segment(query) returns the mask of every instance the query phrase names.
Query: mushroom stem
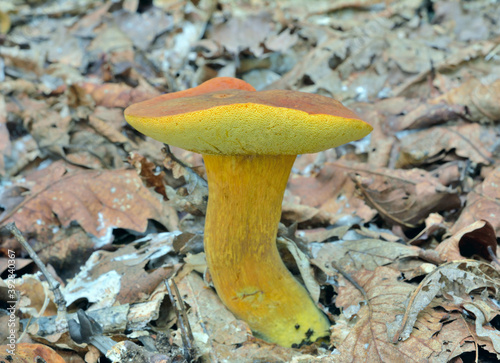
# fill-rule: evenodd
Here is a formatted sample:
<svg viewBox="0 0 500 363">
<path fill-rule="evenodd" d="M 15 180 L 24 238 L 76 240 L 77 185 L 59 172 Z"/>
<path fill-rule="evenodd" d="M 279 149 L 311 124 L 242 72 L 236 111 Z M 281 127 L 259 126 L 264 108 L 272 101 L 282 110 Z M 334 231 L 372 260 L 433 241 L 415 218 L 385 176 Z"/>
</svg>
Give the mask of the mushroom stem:
<svg viewBox="0 0 500 363">
<path fill-rule="evenodd" d="M 246 156 L 204 155 L 209 187 L 209 200 L 206 218 L 204 243 L 209 268 L 213 283 L 221 300 L 237 317 L 247 322 L 252 330 L 261 338 L 288 347 L 311 342 L 328 335 L 330 325 L 325 315 L 318 309 L 306 290 L 292 275 L 283 264 L 276 245 L 277 229 L 281 214 L 282 200 L 295 155 L 285 155 L 271 156 L 266 155 Z"/>
</svg>

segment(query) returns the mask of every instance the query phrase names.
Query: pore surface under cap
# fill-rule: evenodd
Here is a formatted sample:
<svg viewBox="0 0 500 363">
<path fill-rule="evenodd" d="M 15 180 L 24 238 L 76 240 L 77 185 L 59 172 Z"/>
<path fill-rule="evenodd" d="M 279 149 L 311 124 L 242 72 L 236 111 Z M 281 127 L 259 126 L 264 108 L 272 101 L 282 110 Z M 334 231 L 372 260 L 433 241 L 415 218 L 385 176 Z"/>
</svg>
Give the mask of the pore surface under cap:
<svg viewBox="0 0 500 363">
<path fill-rule="evenodd" d="M 249 155 L 255 154 L 278 155 L 292 155 L 316 152 L 338 146 L 366 136 L 373 128 L 339 102 L 327 97 L 294 91 L 279 90 L 255 92 L 231 89 L 193 96 L 163 100 L 159 97 L 130 106 L 125 111 L 125 118 L 134 128 L 148 136 L 165 143 L 204 154 Z"/>
</svg>

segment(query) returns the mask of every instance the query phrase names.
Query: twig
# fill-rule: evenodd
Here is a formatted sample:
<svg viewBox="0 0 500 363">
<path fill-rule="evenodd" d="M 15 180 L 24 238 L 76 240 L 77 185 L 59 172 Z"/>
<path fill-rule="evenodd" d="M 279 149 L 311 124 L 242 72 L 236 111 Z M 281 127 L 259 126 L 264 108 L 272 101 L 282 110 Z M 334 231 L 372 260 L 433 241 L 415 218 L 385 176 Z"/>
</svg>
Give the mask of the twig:
<svg viewBox="0 0 500 363">
<path fill-rule="evenodd" d="M 59 288 L 61 286 L 50 273 L 45 266 L 36 253 L 27 242 L 20 231 L 16 226 L 14 222 L 7 224 L 5 228 L 13 234 L 16 239 L 24 248 L 45 277 L 51 291 L 53 292 L 57 309 L 56 325 L 59 331 L 64 331 L 68 327 L 66 316 L 67 312 L 66 307 L 66 302 Z"/>
<path fill-rule="evenodd" d="M 188 336 L 191 342 L 193 342 L 194 338 L 189 321 L 187 317 L 186 310 L 185 306 L 183 302 L 183 299 L 181 299 L 181 295 L 178 288 L 177 284 L 176 284 L 174 279 L 171 279 L 176 295 L 178 298 L 178 302 L 180 306 L 180 311 L 183 319 L 186 323 L 188 334 Z"/>
<path fill-rule="evenodd" d="M 189 322 L 185 313 L 185 308 L 181 301 L 181 297 L 178 290 L 176 285 L 174 285 L 176 291 L 177 299 L 179 302 L 179 309 L 177 306 L 174 296 L 170 287 L 170 279 L 164 281 L 167 289 L 169 298 L 173 307 L 181 332 L 181 338 L 183 343 L 184 353 L 184 358 L 189 361 L 191 360 L 191 354 L 193 350 L 192 339 L 192 334 Z M 187 331 L 186 326 L 189 326 L 189 331 Z M 182 312 L 182 317 L 179 312 L 180 311 Z"/>
</svg>

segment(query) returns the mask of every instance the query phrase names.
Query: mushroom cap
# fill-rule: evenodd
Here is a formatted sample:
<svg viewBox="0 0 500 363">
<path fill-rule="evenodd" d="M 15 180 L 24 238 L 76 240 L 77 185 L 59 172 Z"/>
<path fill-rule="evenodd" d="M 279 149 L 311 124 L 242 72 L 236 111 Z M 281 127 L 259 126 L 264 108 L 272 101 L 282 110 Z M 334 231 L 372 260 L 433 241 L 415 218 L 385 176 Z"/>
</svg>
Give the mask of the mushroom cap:
<svg viewBox="0 0 500 363">
<path fill-rule="evenodd" d="M 361 138 L 370 133 L 373 128 L 339 102 L 324 96 L 287 90 L 254 91 L 252 87 L 244 82 L 232 78 L 226 79 L 216 78 L 192 89 L 160 96 L 129 106 L 125 111 L 125 118 L 129 124 L 144 134 L 165 143 L 203 154 L 246 155 L 295 155 L 305 153 L 312 153 L 338 146 Z"/>
</svg>

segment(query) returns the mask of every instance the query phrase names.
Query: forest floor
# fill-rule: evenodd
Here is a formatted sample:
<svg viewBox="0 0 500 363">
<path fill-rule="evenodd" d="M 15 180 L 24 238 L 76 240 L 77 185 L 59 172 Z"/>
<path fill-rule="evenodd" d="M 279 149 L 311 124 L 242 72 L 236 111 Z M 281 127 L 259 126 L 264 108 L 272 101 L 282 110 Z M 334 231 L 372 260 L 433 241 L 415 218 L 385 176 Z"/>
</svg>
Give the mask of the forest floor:
<svg viewBox="0 0 500 363">
<path fill-rule="evenodd" d="M 0 276 L 0 359 L 16 362 L 34 362 L 37 355 L 49 362 L 165 361 L 252 362 L 494 362 L 500 359 L 500 265 L 497 255 L 500 217 L 500 8 L 498 1 L 364 0 L 279 0 L 154 0 L 152 6 L 139 0 L 0 0 Z M 324 341 L 298 348 L 283 348 L 254 337 L 245 322 L 236 319 L 222 304 L 211 285 L 202 244 L 207 194 L 202 156 L 145 137 L 127 124 L 122 113 L 127 106 L 162 94 L 188 89 L 214 77 L 238 77 L 260 90 L 283 89 L 318 94 L 337 99 L 374 127 L 372 133 L 363 139 L 322 153 L 298 155 L 285 193 L 278 243 L 288 267 L 306 286 L 311 295 L 332 322 L 331 333 Z M 13 221 L 34 252 L 30 255 L 11 232 Z"/>
</svg>

